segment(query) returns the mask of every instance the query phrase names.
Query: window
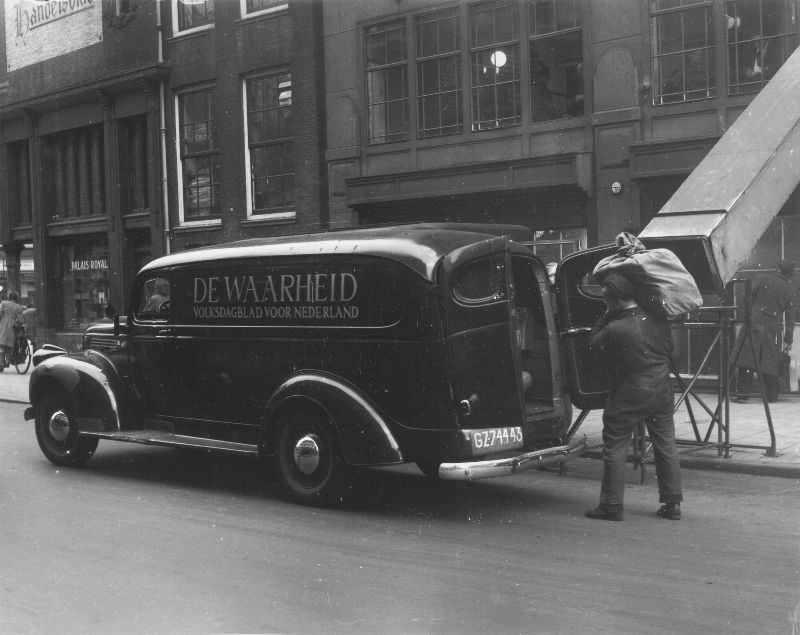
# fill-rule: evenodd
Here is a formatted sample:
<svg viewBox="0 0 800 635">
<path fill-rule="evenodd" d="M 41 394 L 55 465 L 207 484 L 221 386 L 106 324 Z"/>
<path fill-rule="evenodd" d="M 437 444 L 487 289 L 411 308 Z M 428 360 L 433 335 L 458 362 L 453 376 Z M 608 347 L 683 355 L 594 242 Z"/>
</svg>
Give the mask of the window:
<svg viewBox="0 0 800 635">
<path fill-rule="evenodd" d="M 148 190 L 148 161 L 146 128 L 146 115 L 140 115 L 119 120 L 119 183 L 120 205 L 123 214 L 135 210 L 141 210 L 149 207 Z"/>
<path fill-rule="evenodd" d="M 139 301 L 137 313 L 137 317 L 164 317 L 169 314 L 171 306 L 170 298 L 171 294 L 170 282 L 164 278 L 158 277 L 146 281 L 143 286 Z"/>
<path fill-rule="evenodd" d="M 417 97 L 418 137 L 423 138 L 458 133 L 463 130 L 463 115 L 461 69 L 459 34 L 459 21 L 457 9 L 418 17 L 416 21 L 417 47 L 416 69 L 417 73 Z"/>
<path fill-rule="evenodd" d="M 97 125 L 72 130 L 43 137 L 41 169 L 49 177 L 43 180 L 43 205 L 47 212 L 47 221 L 56 222 L 75 217 L 104 214 L 105 208 L 103 132 L 102 125 Z"/>
<path fill-rule="evenodd" d="M 741 0 L 726 2 L 725 20 L 728 46 L 728 70 L 729 92 L 733 94 L 756 92 L 771 78 L 795 48 L 797 44 L 794 3 L 787 0 Z"/>
<path fill-rule="evenodd" d="M 214 138 L 214 115 L 213 100 L 214 92 L 210 87 L 178 95 L 179 151 L 182 192 L 182 220 L 187 222 L 205 220 L 219 215 L 218 178 L 218 158 Z"/>
<path fill-rule="evenodd" d="M 177 26 L 176 32 L 180 33 L 208 26 L 213 25 L 214 21 L 214 0 L 175 0 L 174 22 Z"/>
<path fill-rule="evenodd" d="M 28 225 L 32 223 L 30 192 L 30 164 L 28 140 L 8 144 L 8 169 L 10 177 L 7 181 L 9 192 L 9 214 L 11 226 Z"/>
<path fill-rule="evenodd" d="M 83 330 L 91 323 L 104 318 L 104 309 L 109 297 L 110 281 L 107 240 L 104 235 L 76 237 L 59 243 L 57 251 L 57 261 L 52 263 L 59 268 L 58 284 L 54 290 L 58 297 L 53 306 L 54 322 L 58 328 L 69 330 Z"/>
<path fill-rule="evenodd" d="M 292 82 L 290 73 L 284 72 L 248 79 L 246 83 L 247 125 L 247 143 L 249 160 L 250 184 L 250 214 L 268 214 L 293 211 L 295 190 L 294 183 L 294 164 L 292 114 Z"/>
<path fill-rule="evenodd" d="M 531 102 L 532 121 L 543 121 L 565 117 L 582 116 L 584 112 L 582 30 L 583 0 L 528 0 Z"/>
<path fill-rule="evenodd" d="M 472 129 L 476 131 L 516 125 L 520 124 L 520 85 L 518 27 L 519 28 L 517 3 L 493 2 L 472 7 L 470 12 L 472 99 Z"/>
<path fill-rule="evenodd" d="M 558 263 L 569 254 L 587 248 L 587 237 L 585 228 L 578 229 L 546 230 L 538 230 L 534 232 L 533 251 L 541 261 L 547 264 Z"/>
<path fill-rule="evenodd" d="M 484 304 L 504 300 L 506 296 L 505 260 L 505 254 L 501 252 L 495 256 L 473 261 L 463 266 L 456 274 L 453 285 L 453 293 L 456 300 L 463 304 L 469 305 Z"/>
<path fill-rule="evenodd" d="M 248 16 L 277 11 L 287 8 L 287 0 L 242 0 L 242 16 Z"/>
<path fill-rule="evenodd" d="M 408 92 L 406 30 L 404 22 L 395 21 L 369 27 L 365 30 L 367 107 L 368 115 L 368 142 L 377 144 L 408 139 Z"/>
<path fill-rule="evenodd" d="M 710 98 L 715 96 L 716 90 L 714 67 L 714 36 L 712 3 L 708 1 L 692 0 L 651 0 L 654 87 L 654 101 L 655 105 Z"/>
</svg>

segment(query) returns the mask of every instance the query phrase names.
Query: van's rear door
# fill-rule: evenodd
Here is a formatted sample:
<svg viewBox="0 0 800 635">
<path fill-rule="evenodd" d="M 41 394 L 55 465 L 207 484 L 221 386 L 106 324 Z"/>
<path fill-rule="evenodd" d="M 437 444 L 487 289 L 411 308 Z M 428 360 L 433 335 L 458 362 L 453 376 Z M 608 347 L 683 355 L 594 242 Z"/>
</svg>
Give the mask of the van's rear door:
<svg viewBox="0 0 800 635">
<path fill-rule="evenodd" d="M 568 255 L 559 265 L 556 272 L 556 295 L 558 306 L 558 321 L 567 378 L 567 389 L 575 405 L 582 409 L 602 409 L 608 394 L 608 370 L 591 363 L 587 353 L 587 345 L 591 328 L 605 310 L 605 304 L 600 294 L 600 286 L 592 275 L 593 268 L 601 259 L 613 253 L 617 247 L 610 245 L 581 251 Z"/>
<path fill-rule="evenodd" d="M 490 443 L 486 448 L 473 448 L 473 453 L 478 454 L 523 446 L 521 429 L 524 422 L 524 406 L 522 398 L 519 348 L 516 344 L 517 330 L 513 283 L 510 262 L 510 242 L 501 237 L 480 242 L 457 250 L 448 255 L 443 264 L 441 279 L 445 301 L 446 333 L 450 364 L 451 383 L 455 404 L 461 404 L 461 426 L 470 429 L 501 429 L 501 434 L 487 434 L 477 444 Z"/>
</svg>

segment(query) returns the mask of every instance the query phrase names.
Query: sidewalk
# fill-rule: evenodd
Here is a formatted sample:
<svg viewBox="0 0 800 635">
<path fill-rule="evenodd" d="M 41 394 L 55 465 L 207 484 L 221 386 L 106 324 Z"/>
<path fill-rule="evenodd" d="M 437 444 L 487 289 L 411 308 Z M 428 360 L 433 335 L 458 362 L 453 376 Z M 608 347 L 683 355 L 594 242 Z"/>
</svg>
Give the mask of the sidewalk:
<svg viewBox="0 0 800 635">
<path fill-rule="evenodd" d="M 771 443 L 764 404 L 761 399 L 752 397 L 747 403 L 730 402 L 729 420 L 730 434 L 729 441 L 732 446 L 742 445 L 759 446 L 755 448 L 730 447 L 729 458 L 720 457 L 716 447 L 708 447 L 679 443 L 678 448 L 681 458 L 681 467 L 689 469 L 704 469 L 769 476 L 800 478 L 800 394 L 781 394 L 779 402 L 768 404 L 776 440 L 776 456 L 767 456 L 766 451 Z M 602 447 L 602 411 L 591 411 L 575 435 L 586 435 L 588 442 L 587 455 L 600 459 Z M 693 442 L 696 438 L 686 406 L 684 403 L 675 414 L 676 439 Z M 690 405 L 693 411 L 701 440 L 706 438 L 712 418 L 699 404 L 695 398 L 690 398 Z M 713 394 L 701 394 L 700 397 L 712 411 L 717 407 L 717 397 Z M 715 424 L 708 438 L 712 443 L 717 441 L 718 429 Z M 647 478 L 654 478 L 654 466 L 650 463 L 646 467 Z"/>
<path fill-rule="evenodd" d="M 780 401 L 769 405 L 776 439 L 776 457 L 767 456 L 764 449 L 731 447 L 730 458 L 718 457 L 718 449 L 679 444 L 682 467 L 689 469 L 703 469 L 795 478 L 800 478 L 800 394 L 781 395 Z M 763 403 L 760 399 L 753 398 L 747 403 L 730 402 L 730 441 L 732 445 L 770 446 L 770 437 Z M 13 366 L 0 373 L 0 402 L 28 403 L 28 386 L 30 371 L 24 375 L 18 374 Z M 590 413 L 577 432 L 577 436 L 586 435 L 588 443 L 587 456 L 599 458 L 602 446 L 602 411 L 597 410 Z M 695 436 L 685 404 L 675 415 L 677 440 L 694 440 Z M 709 427 L 710 417 L 692 397 L 690 403 L 694 412 L 701 438 L 705 438 Z M 712 411 L 716 406 L 716 395 L 702 393 L 701 397 Z M 654 468 L 651 464 L 646 467 L 647 478 L 654 478 Z M 717 428 L 715 425 L 709 438 L 712 442 L 717 440 Z"/>
</svg>

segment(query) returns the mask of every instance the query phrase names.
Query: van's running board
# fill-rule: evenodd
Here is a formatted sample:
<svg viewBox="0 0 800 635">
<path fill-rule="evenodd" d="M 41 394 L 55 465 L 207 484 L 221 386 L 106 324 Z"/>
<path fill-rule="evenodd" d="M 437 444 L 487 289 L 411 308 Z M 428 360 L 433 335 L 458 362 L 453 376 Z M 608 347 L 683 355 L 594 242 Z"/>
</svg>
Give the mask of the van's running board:
<svg viewBox="0 0 800 635">
<path fill-rule="evenodd" d="M 258 456 L 258 445 L 182 435 L 166 432 L 162 430 L 133 430 L 135 431 L 111 432 L 82 432 L 81 435 L 95 438 L 152 445 L 212 450 L 215 451 Z"/>
</svg>

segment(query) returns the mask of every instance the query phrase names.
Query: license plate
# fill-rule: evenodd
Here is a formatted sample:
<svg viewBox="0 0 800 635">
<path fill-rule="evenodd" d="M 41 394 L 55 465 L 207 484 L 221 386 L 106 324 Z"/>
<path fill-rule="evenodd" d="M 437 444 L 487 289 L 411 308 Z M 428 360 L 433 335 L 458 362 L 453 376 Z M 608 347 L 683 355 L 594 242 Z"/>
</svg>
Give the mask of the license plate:
<svg viewBox="0 0 800 635">
<path fill-rule="evenodd" d="M 508 427 L 474 430 L 470 431 L 471 444 L 474 455 L 482 454 L 523 447 L 523 436 L 521 427 Z"/>
</svg>

